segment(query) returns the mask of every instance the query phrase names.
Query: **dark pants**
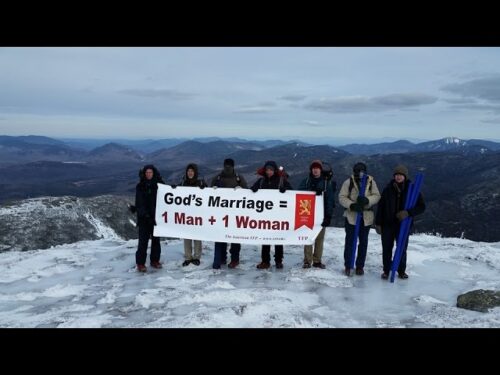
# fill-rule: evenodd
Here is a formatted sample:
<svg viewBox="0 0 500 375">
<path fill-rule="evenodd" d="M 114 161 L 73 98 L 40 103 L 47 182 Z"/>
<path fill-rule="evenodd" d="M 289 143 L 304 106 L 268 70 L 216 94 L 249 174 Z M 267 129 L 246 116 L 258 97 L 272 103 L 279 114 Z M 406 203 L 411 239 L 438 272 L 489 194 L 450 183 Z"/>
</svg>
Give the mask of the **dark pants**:
<svg viewBox="0 0 500 375">
<path fill-rule="evenodd" d="M 370 229 L 370 226 L 365 226 L 362 220 L 359 230 L 358 244 L 356 261 L 354 267 L 363 269 L 365 263 L 367 251 L 368 241 L 368 237 Z M 345 221 L 345 233 L 346 231 L 344 254 L 344 264 L 346 268 L 350 267 L 351 257 L 352 253 L 352 249 L 354 238 L 355 226 L 348 223 L 347 218 Z"/>
<path fill-rule="evenodd" d="M 227 247 L 228 243 L 215 242 L 213 268 L 220 268 L 221 264 L 227 263 Z M 230 247 L 231 261 L 239 262 L 239 257 L 241 246 L 241 244 L 232 243 Z"/>
<path fill-rule="evenodd" d="M 266 263 L 270 263 L 270 257 L 271 245 L 262 245 L 262 246 L 261 254 L 262 262 Z M 281 263 L 283 259 L 283 255 L 284 251 L 283 245 L 275 245 L 275 253 L 274 258 L 276 263 Z"/>
<path fill-rule="evenodd" d="M 395 226 L 382 226 L 382 234 L 381 236 L 383 252 L 383 267 L 384 273 L 389 274 L 391 269 L 394 243 L 397 243 L 397 239 L 399 234 L 399 230 L 400 226 L 399 225 Z M 408 241 L 408 237 L 404 246 L 403 251 L 399 265 L 398 269 L 398 273 L 404 273 L 406 269 L 407 253 Z"/>
<path fill-rule="evenodd" d="M 145 265 L 146 260 L 147 256 L 147 251 L 148 243 L 150 238 L 152 239 L 151 246 L 150 262 L 158 262 L 160 259 L 161 250 L 159 237 L 154 237 L 153 235 L 154 225 L 139 225 L 139 234 L 138 249 L 136 253 L 136 264 L 141 265 Z"/>
</svg>

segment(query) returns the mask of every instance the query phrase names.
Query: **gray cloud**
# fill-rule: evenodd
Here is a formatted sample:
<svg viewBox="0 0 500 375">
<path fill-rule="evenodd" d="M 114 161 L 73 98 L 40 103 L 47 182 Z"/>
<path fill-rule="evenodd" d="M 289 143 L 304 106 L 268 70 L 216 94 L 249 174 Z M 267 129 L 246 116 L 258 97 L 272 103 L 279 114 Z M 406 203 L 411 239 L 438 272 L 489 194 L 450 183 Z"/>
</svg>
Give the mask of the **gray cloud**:
<svg viewBox="0 0 500 375">
<path fill-rule="evenodd" d="M 453 105 L 449 107 L 453 109 L 466 110 L 474 110 L 487 111 L 500 112 L 500 105 L 482 104 L 465 104 L 461 105 Z"/>
<path fill-rule="evenodd" d="M 242 106 L 238 109 L 234 110 L 233 113 L 241 113 L 245 114 L 260 113 L 267 113 L 272 111 L 271 107 L 275 107 L 277 103 L 270 101 L 264 101 L 262 102 L 261 102 L 256 105 L 248 105 Z"/>
<path fill-rule="evenodd" d="M 287 95 L 277 98 L 280 99 L 290 101 L 300 101 L 306 98 L 306 95 Z"/>
<path fill-rule="evenodd" d="M 500 118 L 489 118 L 491 119 L 486 119 L 480 120 L 480 122 L 490 124 L 496 124 L 500 125 Z"/>
<path fill-rule="evenodd" d="M 373 97 L 366 97 L 362 96 L 352 97 L 343 97 L 331 99 L 323 99 L 312 101 L 304 105 L 304 109 L 337 113 L 370 112 L 413 108 L 422 105 L 434 104 L 438 99 L 433 96 L 422 94 L 394 94 L 392 95 Z"/>
<path fill-rule="evenodd" d="M 500 76 L 496 75 L 498 76 L 493 77 L 483 78 L 474 79 L 466 82 L 460 83 L 450 84 L 445 86 L 441 88 L 441 90 L 449 92 L 460 95 L 466 97 L 474 97 L 491 101 L 500 101 Z"/>
<path fill-rule="evenodd" d="M 440 99 L 443 101 L 450 104 L 468 104 L 477 103 L 476 100 L 468 98 L 454 98 L 456 99 L 450 98 L 446 98 L 448 99 Z"/>
<path fill-rule="evenodd" d="M 322 127 L 323 125 L 317 121 L 311 120 L 304 120 L 301 122 L 311 127 Z"/>
<path fill-rule="evenodd" d="M 174 100 L 184 100 L 192 98 L 195 94 L 169 89 L 125 89 L 123 90 L 119 90 L 118 92 L 123 94 L 144 97 L 153 97 L 151 98 L 161 97 Z"/>
<path fill-rule="evenodd" d="M 268 106 L 256 106 L 250 107 L 252 106 L 246 106 L 248 107 L 243 107 L 232 112 L 237 113 L 249 114 L 258 113 L 265 113 L 270 112 L 270 110 Z"/>
<path fill-rule="evenodd" d="M 271 101 L 263 101 L 265 102 L 261 102 L 257 105 L 259 106 L 264 107 L 272 107 L 276 106 L 276 103 Z"/>
</svg>

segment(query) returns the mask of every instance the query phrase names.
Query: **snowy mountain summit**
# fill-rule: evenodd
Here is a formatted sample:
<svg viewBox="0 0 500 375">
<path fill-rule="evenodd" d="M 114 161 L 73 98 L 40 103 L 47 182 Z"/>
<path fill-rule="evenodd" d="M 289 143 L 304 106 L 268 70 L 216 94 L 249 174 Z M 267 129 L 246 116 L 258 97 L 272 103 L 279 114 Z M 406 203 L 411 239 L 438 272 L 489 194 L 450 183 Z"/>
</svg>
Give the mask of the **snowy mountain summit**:
<svg viewBox="0 0 500 375">
<path fill-rule="evenodd" d="M 285 246 L 284 269 L 257 270 L 255 266 L 260 260 L 260 246 L 242 245 L 240 265 L 235 269 L 211 270 L 214 243 L 204 242 L 200 266 L 183 267 L 183 242 L 179 240 L 162 241 L 162 260 L 165 268 L 158 270 L 149 269 L 146 274 L 136 273 L 134 255 L 138 240 L 124 240 L 110 232 L 101 239 L 56 246 L 50 249 L 25 251 L 6 251 L 0 254 L 0 327 L 381 327 L 500 327 L 500 307 L 491 308 L 486 313 L 456 308 L 458 295 L 477 289 L 500 290 L 500 243 L 483 243 L 453 238 L 442 238 L 421 234 L 412 236 L 408 251 L 408 280 L 397 279 L 393 284 L 381 278 L 381 250 L 380 237 L 372 231 L 370 235 L 365 275 L 348 277 L 343 274 L 343 250 L 345 234 L 343 228 L 327 228 L 323 260 L 327 269 L 302 269 L 303 248 L 299 246 Z"/>
</svg>

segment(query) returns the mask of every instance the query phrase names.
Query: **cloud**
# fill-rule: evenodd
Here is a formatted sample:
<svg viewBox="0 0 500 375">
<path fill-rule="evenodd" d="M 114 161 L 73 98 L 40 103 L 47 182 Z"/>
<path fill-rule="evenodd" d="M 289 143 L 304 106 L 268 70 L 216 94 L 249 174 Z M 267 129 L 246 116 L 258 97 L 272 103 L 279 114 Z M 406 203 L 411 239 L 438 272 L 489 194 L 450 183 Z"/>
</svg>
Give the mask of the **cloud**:
<svg viewBox="0 0 500 375">
<path fill-rule="evenodd" d="M 265 102 L 261 102 L 257 105 L 259 106 L 264 107 L 272 107 L 276 106 L 276 103 L 275 102 L 267 101 L 263 101 Z"/>
<path fill-rule="evenodd" d="M 322 127 L 323 125 L 317 121 L 311 120 L 303 120 L 302 122 L 307 125 L 313 127 Z"/>
<path fill-rule="evenodd" d="M 453 109 L 466 110 L 474 110 L 487 111 L 500 112 L 500 105 L 482 104 L 465 104 L 461 105 L 453 105 L 449 107 Z"/>
<path fill-rule="evenodd" d="M 237 113 L 251 114 L 254 113 L 265 113 L 270 112 L 270 111 L 269 107 L 263 106 L 253 106 L 251 107 L 249 106 L 245 107 L 243 107 L 232 112 Z"/>
<path fill-rule="evenodd" d="M 303 108 L 311 110 L 335 113 L 348 113 L 369 112 L 393 110 L 413 108 L 418 106 L 432 104 L 436 102 L 437 98 L 429 95 L 413 93 L 397 94 L 384 96 L 372 97 L 359 96 L 334 98 L 332 99 L 324 98 L 312 101 L 304 105 Z"/>
<path fill-rule="evenodd" d="M 473 97 L 496 102 L 500 102 L 500 77 L 499 75 L 491 77 L 474 79 L 461 83 L 456 83 L 447 85 L 441 88 L 441 90 L 445 91 L 466 97 Z"/>
<path fill-rule="evenodd" d="M 480 122 L 490 124 L 496 124 L 500 125 L 500 118 L 489 118 L 491 119 L 486 119 L 480 120 Z"/>
<path fill-rule="evenodd" d="M 454 98 L 456 99 L 450 98 L 446 98 L 448 99 L 441 99 L 441 100 L 450 104 L 470 104 L 477 103 L 476 100 L 468 98 Z"/>
<path fill-rule="evenodd" d="M 277 98 L 280 99 L 290 101 L 300 101 L 305 99 L 306 97 L 306 95 L 287 95 Z"/>
<path fill-rule="evenodd" d="M 271 112 L 272 108 L 270 107 L 275 107 L 277 103 L 270 101 L 265 101 L 261 102 L 256 105 L 248 105 L 242 106 L 238 109 L 234 110 L 233 113 L 245 113 L 249 114 L 256 113 L 266 113 Z"/>
<path fill-rule="evenodd" d="M 153 97 L 151 98 L 161 97 L 174 100 L 184 100 L 192 98 L 195 94 L 169 89 L 125 89 L 117 91 L 123 94 L 143 97 Z"/>
</svg>

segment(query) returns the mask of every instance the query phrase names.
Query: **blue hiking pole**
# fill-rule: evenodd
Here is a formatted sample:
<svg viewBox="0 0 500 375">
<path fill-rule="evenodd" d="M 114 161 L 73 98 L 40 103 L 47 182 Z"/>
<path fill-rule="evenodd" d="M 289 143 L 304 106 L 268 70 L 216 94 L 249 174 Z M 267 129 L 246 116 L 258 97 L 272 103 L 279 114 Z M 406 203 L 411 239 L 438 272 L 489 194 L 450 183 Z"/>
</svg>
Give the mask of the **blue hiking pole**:
<svg viewBox="0 0 500 375">
<path fill-rule="evenodd" d="M 350 265 L 350 269 L 354 269 L 355 258 L 357 245 L 359 233 L 361 222 L 363 216 L 362 212 L 358 212 L 357 214 L 355 227 L 354 234 L 353 243 L 351 252 Z M 368 175 L 364 172 L 362 175 L 361 181 L 361 185 L 359 195 L 359 197 L 363 197 L 365 196 L 365 192 Z"/>
<path fill-rule="evenodd" d="M 396 249 L 391 267 L 391 275 L 390 280 L 392 284 L 395 278 L 395 274 L 399 266 L 402 255 L 407 241 L 409 236 L 409 233 L 413 219 L 410 215 L 402 221 L 400 227 L 397 243 Z M 411 209 L 415 206 L 419 196 L 420 190 L 423 180 L 423 174 L 418 173 L 414 183 L 410 184 L 406 201 L 405 206 L 405 210 Z"/>
</svg>

